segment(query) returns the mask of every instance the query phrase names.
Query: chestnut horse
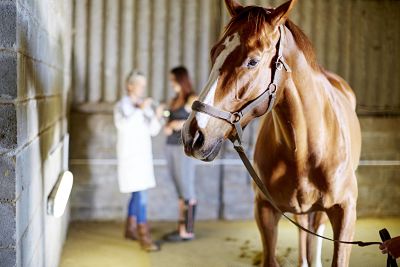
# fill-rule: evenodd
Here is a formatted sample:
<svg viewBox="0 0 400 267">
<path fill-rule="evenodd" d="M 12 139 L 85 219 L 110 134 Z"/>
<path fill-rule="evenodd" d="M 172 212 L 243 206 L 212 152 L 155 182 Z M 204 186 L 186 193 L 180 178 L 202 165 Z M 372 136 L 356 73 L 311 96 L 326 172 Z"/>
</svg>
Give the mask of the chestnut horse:
<svg viewBox="0 0 400 267">
<path fill-rule="evenodd" d="M 311 44 L 305 35 L 295 24 L 288 20 L 288 16 L 296 1 L 290 1 L 275 9 L 252 6 L 245 7 L 233 0 L 225 0 L 228 11 L 232 17 L 221 39 L 212 49 L 211 56 L 213 67 L 207 84 L 199 96 L 199 102 L 229 114 L 237 114 L 266 91 L 267 87 L 274 91 L 274 101 L 265 101 L 257 105 L 240 120 L 240 126 L 244 127 L 255 118 L 267 114 L 263 119 L 254 153 L 254 163 L 257 171 L 279 209 L 284 212 L 294 213 L 298 223 L 321 234 L 323 230 L 324 217 L 327 213 L 333 229 L 334 239 L 352 241 L 356 219 L 357 183 L 355 172 L 359 162 L 361 139 L 359 123 L 355 110 L 355 96 L 348 84 L 340 77 L 323 69 L 318 64 Z M 186 154 L 204 161 L 212 161 L 218 153 L 224 140 L 240 135 L 239 131 L 228 121 L 194 110 L 185 124 L 182 134 Z M 277 226 L 281 215 L 265 197 L 260 190 L 256 189 L 255 204 L 255 216 L 262 239 L 263 247 L 263 266 L 278 266 L 275 254 L 277 238 Z M 348 266 L 351 250 L 351 245 L 335 243 L 332 266 Z M 311 266 L 310 240 L 305 232 L 300 231 L 300 266 Z M 279 68 L 275 66 L 276 62 L 281 63 Z M 322 266 L 317 258 L 316 265 Z"/>
</svg>

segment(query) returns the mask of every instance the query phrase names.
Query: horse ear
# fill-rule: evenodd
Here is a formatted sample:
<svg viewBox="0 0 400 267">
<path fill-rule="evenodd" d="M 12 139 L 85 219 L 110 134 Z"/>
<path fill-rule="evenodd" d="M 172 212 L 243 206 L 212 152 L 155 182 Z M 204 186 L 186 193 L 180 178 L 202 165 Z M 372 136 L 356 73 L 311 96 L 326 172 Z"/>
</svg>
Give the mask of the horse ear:
<svg viewBox="0 0 400 267">
<path fill-rule="evenodd" d="M 237 15 L 243 8 L 243 6 L 241 4 L 234 0 L 225 0 L 225 3 L 227 8 L 229 12 L 232 17 Z"/>
<path fill-rule="evenodd" d="M 290 0 L 275 9 L 274 8 L 273 15 L 272 24 L 276 26 L 277 26 L 281 25 L 285 23 L 288 17 L 290 12 L 295 4 L 296 4 L 297 0 Z"/>
</svg>

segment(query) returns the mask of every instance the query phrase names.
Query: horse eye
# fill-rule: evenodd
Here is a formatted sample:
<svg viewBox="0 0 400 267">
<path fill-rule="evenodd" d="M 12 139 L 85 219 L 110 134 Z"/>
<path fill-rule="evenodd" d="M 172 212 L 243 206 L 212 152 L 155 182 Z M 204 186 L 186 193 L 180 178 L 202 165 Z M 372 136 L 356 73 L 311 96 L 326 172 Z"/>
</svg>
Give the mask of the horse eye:
<svg viewBox="0 0 400 267">
<path fill-rule="evenodd" d="M 255 59 L 250 59 L 247 64 L 247 68 L 251 69 L 252 68 L 256 67 L 259 62 L 259 60 Z"/>
</svg>

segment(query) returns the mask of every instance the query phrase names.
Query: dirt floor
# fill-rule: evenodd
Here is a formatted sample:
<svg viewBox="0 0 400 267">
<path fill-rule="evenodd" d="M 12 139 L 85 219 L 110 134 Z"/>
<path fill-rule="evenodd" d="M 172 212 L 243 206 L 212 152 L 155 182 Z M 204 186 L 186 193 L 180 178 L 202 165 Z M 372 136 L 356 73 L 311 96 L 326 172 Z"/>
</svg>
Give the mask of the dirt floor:
<svg viewBox="0 0 400 267">
<path fill-rule="evenodd" d="M 257 266 L 261 249 L 261 244 L 255 222 L 251 221 L 243 222 L 209 221 L 197 222 L 196 229 L 196 241 L 174 244 L 164 243 L 161 252 L 153 253 L 146 253 L 140 250 L 137 242 L 124 240 L 122 236 L 123 223 L 111 222 L 102 223 L 90 222 L 71 223 L 67 241 L 65 245 L 61 261 L 61 267 L 126 267 L 144 267 L 148 266 L 163 267 L 236 267 Z M 297 248 L 298 230 L 283 219 L 280 224 L 277 255 L 281 266 L 297 266 Z M 358 220 L 355 239 L 366 241 L 380 241 L 378 230 L 385 227 L 391 232 L 392 236 L 400 235 L 400 218 L 390 218 L 386 219 L 362 219 Z M 364 248 L 353 247 L 350 267 L 375 267 L 386 266 L 386 256 L 382 255 L 376 246 Z M 155 238 L 159 238 L 165 233 L 174 228 L 175 224 L 158 222 L 160 223 L 152 223 L 152 230 Z M 323 266 L 330 266 L 332 251 L 332 244 L 324 240 L 323 247 Z M 325 235 L 332 236 L 331 230 L 328 226 Z"/>
</svg>

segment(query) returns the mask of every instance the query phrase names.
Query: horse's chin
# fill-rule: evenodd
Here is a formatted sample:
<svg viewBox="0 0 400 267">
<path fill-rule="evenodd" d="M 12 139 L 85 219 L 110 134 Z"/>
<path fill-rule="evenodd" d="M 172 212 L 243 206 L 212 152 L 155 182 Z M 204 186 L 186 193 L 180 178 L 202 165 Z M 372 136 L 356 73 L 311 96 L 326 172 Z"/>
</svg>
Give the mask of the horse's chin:
<svg viewBox="0 0 400 267">
<path fill-rule="evenodd" d="M 203 150 L 203 149 L 200 151 L 194 151 L 193 156 L 198 159 L 202 161 L 209 162 L 213 161 L 217 156 L 221 148 L 223 143 L 223 139 L 221 137 L 221 139 L 215 142 L 213 146 L 210 147 L 210 149 Z"/>
</svg>

